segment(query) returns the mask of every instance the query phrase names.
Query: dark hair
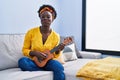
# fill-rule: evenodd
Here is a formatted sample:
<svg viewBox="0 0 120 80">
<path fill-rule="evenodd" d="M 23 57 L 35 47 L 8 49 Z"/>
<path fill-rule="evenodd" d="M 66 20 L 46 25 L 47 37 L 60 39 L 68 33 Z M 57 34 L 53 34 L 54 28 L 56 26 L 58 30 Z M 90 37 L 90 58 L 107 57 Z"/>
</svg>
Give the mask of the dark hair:
<svg viewBox="0 0 120 80">
<path fill-rule="evenodd" d="M 52 14 L 54 16 L 54 20 L 56 18 L 57 14 L 55 9 L 53 9 L 55 8 L 50 5 L 43 5 L 39 8 L 38 13 L 40 17 L 40 12 L 43 8 L 48 7 L 49 8 L 53 11 Z"/>
</svg>

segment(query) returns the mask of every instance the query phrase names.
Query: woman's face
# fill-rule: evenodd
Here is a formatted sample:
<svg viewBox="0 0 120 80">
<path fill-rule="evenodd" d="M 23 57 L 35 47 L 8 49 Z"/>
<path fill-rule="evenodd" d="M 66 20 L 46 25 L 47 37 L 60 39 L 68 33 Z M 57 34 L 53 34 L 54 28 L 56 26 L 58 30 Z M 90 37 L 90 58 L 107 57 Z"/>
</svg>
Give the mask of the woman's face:
<svg viewBox="0 0 120 80">
<path fill-rule="evenodd" d="M 42 26 L 50 26 L 53 20 L 52 13 L 49 12 L 49 11 L 45 11 L 41 13 L 40 16 Z"/>
</svg>

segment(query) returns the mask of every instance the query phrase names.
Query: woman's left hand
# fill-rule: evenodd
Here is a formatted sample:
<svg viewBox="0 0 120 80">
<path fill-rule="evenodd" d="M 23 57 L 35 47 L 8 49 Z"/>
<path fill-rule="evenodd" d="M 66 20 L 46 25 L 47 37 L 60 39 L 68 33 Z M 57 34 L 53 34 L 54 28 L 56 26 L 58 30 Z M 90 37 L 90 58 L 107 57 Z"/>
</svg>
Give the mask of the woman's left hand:
<svg viewBox="0 0 120 80">
<path fill-rule="evenodd" d="M 65 45 L 66 44 L 61 43 L 58 47 L 58 48 L 60 51 L 64 49 Z"/>
</svg>

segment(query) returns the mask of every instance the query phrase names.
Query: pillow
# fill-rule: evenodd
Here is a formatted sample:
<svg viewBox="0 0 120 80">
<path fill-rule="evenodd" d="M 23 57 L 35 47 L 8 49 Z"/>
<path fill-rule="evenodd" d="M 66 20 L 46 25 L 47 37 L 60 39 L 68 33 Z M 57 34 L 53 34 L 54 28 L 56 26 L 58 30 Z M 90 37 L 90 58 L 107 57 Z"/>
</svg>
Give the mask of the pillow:
<svg viewBox="0 0 120 80">
<path fill-rule="evenodd" d="M 63 51 L 64 60 L 67 61 L 75 60 L 78 59 L 76 53 L 75 48 L 75 44 L 73 43 L 71 44 L 66 46 Z"/>
<path fill-rule="evenodd" d="M 72 38 L 73 42 L 70 44 L 74 43 L 75 51 L 78 58 L 82 58 L 80 53 L 75 42 L 74 36 L 69 36 Z M 63 42 L 64 38 L 67 38 L 64 36 L 60 36 L 60 43 Z"/>
<path fill-rule="evenodd" d="M 77 45 L 75 45 L 75 49 L 77 57 L 79 58 L 83 58 L 81 55 L 80 51 L 78 50 Z M 75 44 L 76 44 L 76 43 L 75 42 Z"/>
<path fill-rule="evenodd" d="M 71 48 L 67 46 L 67 48 L 66 46 L 63 52 L 72 52 L 72 49 Z"/>
</svg>

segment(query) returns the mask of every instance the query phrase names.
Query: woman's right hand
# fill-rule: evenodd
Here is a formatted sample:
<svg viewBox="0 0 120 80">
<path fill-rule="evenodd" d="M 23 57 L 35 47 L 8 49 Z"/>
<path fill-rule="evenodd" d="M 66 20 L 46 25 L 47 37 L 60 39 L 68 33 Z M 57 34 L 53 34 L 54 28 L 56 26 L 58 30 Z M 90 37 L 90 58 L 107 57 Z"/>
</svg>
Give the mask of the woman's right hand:
<svg viewBox="0 0 120 80">
<path fill-rule="evenodd" d="M 38 51 L 30 51 L 30 56 L 35 56 L 40 59 L 43 60 L 48 56 L 44 53 L 42 53 Z"/>
</svg>

